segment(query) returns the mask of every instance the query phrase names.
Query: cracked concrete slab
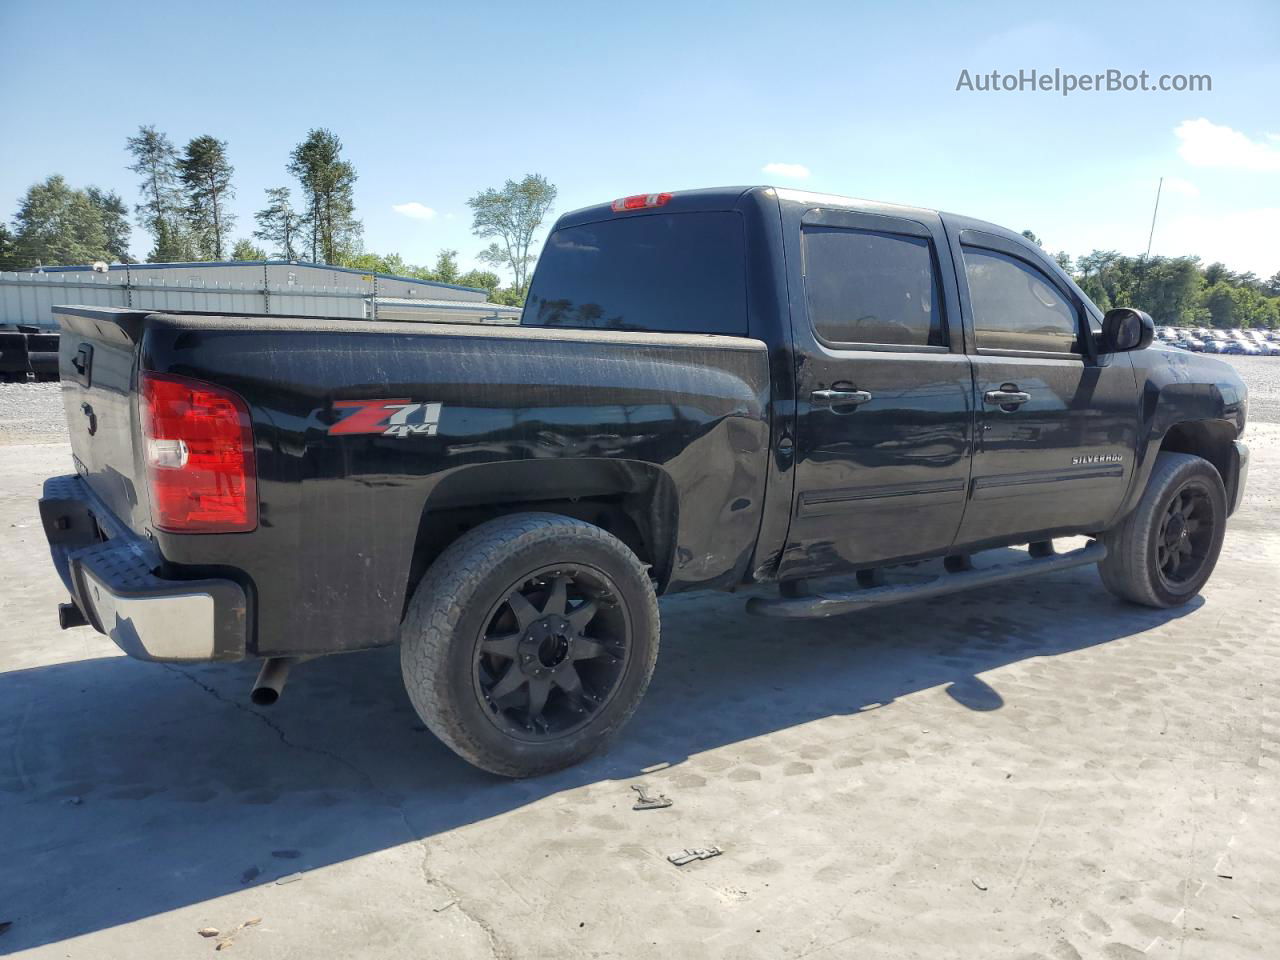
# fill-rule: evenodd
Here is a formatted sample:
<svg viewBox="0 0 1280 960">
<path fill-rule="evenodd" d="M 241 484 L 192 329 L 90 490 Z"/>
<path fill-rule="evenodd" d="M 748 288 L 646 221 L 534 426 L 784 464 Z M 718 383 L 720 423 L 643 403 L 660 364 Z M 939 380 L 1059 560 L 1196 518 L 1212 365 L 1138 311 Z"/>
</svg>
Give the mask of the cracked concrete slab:
<svg viewBox="0 0 1280 960">
<path fill-rule="evenodd" d="M 1232 523 L 1220 568 L 1199 601 L 1177 612 L 1125 607 L 1103 592 L 1093 570 L 820 623 L 778 624 L 745 616 L 740 595 L 683 596 L 664 601 L 664 646 L 648 698 L 614 749 L 581 767 L 532 782 L 503 782 L 467 767 L 424 731 L 401 688 L 392 649 L 299 665 L 280 704 L 263 710 L 247 702 L 254 664 L 167 667 L 130 661 L 92 630 L 57 631 L 54 608 L 61 597 L 33 508 L 41 479 L 68 466 L 65 444 L 0 446 L 0 888 L 0 951 L 33 958 L 166 958 L 214 952 L 199 928 L 230 930 L 256 916 L 232 946 L 233 957 L 779 957 L 1260 957 L 1272 950 L 1280 909 L 1276 574 L 1280 571 L 1280 425 L 1258 423 L 1248 430 L 1255 457 L 1247 502 Z M 677 868 L 665 858 L 685 848 L 719 846 L 723 855 Z M 633 783 L 675 801 L 664 810 L 633 811 Z"/>
</svg>

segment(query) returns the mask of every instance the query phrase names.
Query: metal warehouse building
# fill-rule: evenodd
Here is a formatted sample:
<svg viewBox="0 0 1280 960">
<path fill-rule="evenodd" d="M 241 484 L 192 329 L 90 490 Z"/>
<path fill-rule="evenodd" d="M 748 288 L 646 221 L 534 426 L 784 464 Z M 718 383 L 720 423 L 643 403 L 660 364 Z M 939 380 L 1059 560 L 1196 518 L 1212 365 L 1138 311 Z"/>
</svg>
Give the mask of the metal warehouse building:
<svg viewBox="0 0 1280 960">
<path fill-rule="evenodd" d="M 0 324 L 53 327 L 52 307 L 73 304 L 151 309 L 368 319 L 445 321 L 462 319 L 498 323 L 518 323 L 520 309 L 486 302 L 486 290 L 320 264 L 278 261 L 186 262 L 182 263 L 92 265 L 42 268 L 32 272 L 14 273 L 0 272 Z"/>
</svg>

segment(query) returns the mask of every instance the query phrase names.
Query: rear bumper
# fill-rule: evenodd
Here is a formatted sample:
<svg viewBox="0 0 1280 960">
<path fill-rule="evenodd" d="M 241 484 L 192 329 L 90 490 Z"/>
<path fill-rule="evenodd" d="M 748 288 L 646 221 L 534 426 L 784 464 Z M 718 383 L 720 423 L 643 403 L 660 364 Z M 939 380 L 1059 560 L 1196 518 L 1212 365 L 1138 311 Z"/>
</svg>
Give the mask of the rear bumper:
<svg viewBox="0 0 1280 960">
<path fill-rule="evenodd" d="M 1249 449 L 1245 443 L 1237 440 L 1233 442 L 1233 447 L 1231 455 L 1233 461 L 1231 471 L 1233 478 L 1232 488 L 1228 490 L 1229 503 L 1228 508 L 1228 515 L 1233 514 L 1239 506 L 1245 489 L 1249 467 Z"/>
<path fill-rule="evenodd" d="M 246 655 L 247 609 L 245 591 L 238 583 L 227 579 L 172 580 L 155 575 L 164 562 L 154 544 L 132 532 L 113 515 L 80 477 L 72 475 L 47 479 L 40 503 L 41 519 L 55 566 L 73 600 L 93 628 L 107 635 L 128 655 L 142 660 L 184 662 L 243 659 Z"/>
</svg>

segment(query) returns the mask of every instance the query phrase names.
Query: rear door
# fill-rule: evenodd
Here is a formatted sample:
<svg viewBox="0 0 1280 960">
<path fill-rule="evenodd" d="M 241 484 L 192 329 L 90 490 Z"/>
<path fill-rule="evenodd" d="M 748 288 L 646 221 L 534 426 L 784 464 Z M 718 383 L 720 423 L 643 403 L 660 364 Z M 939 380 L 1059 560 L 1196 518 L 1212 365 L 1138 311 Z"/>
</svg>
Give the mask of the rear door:
<svg viewBox="0 0 1280 960">
<path fill-rule="evenodd" d="M 967 544 L 1068 530 L 1091 531 L 1104 525 L 1118 509 L 1127 489 L 1140 414 L 1131 360 L 1126 353 L 1097 356 L 1092 334 L 1097 324 L 1080 297 L 1062 279 L 1038 249 L 982 230 L 959 230 L 956 255 L 968 337 L 973 346 L 974 388 L 978 422 L 971 495 L 957 542 Z"/>
<path fill-rule="evenodd" d="M 779 571 L 782 578 L 799 578 L 944 551 L 952 544 L 961 521 L 969 475 L 974 411 L 970 365 L 964 352 L 956 282 L 940 220 L 935 214 L 877 205 L 828 207 L 791 201 L 783 203 L 797 384 L 796 481 L 791 528 Z"/>
</svg>

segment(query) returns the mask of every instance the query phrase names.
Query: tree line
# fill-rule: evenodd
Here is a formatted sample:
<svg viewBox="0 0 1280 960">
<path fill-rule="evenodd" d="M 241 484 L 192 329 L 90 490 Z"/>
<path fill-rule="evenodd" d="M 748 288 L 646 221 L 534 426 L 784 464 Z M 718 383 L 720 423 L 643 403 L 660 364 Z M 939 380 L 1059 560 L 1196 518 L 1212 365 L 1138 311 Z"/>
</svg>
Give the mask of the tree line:
<svg viewBox="0 0 1280 960">
<path fill-rule="evenodd" d="M 1235 273 L 1219 262 L 1203 265 L 1199 257 L 1126 256 L 1112 250 L 1098 250 L 1074 259 L 1064 251 L 1053 257 L 1102 311 L 1118 306 L 1133 306 L 1146 310 L 1160 326 L 1280 329 L 1280 270 L 1264 281 L 1253 272 Z M 1028 229 L 1022 235 L 1039 245 L 1041 240 Z"/>
<path fill-rule="evenodd" d="M 492 243 L 477 254 L 482 263 L 510 272 L 513 282 L 505 289 L 493 270 L 459 271 L 457 250 L 442 250 L 431 267 L 408 264 L 397 254 L 383 256 L 363 251 L 363 223 L 356 217 L 354 189 L 358 177 L 354 165 L 344 157 L 342 141 L 330 129 L 314 129 L 291 151 L 285 170 L 296 180 L 297 196 L 288 184 L 266 188 L 264 206 L 255 213 L 252 237 L 236 235 L 236 217 L 229 207 L 236 194 L 227 142 L 210 135 L 195 136 L 181 150 L 154 125 L 143 125 L 126 142 L 130 171 L 139 176 L 139 194 L 132 215 L 153 240 L 147 263 L 274 259 L 331 264 L 486 289 L 499 302 L 521 304 L 527 289 L 534 237 L 554 204 L 557 190 L 537 173 L 478 193 L 467 202 L 473 213 L 473 234 Z M 0 222 L 0 270 L 25 270 L 43 266 L 84 264 L 97 261 L 133 263 L 129 248 L 129 208 L 120 194 L 93 186 L 74 188 L 59 174 L 29 187 L 12 219 L 12 229 Z"/>
<path fill-rule="evenodd" d="M 414 265 L 395 254 L 381 255 L 363 250 L 363 227 L 355 212 L 354 189 L 358 176 L 336 133 L 315 128 L 290 152 L 285 170 L 296 180 L 297 195 L 288 184 L 265 189 L 264 206 L 255 213 L 252 237 L 236 236 L 236 218 L 229 207 L 236 194 L 227 142 L 210 135 L 195 136 L 181 150 L 157 127 L 145 125 L 126 140 L 130 170 L 139 176 L 139 197 L 131 212 L 152 240 L 147 262 L 169 262 L 276 259 L 329 264 L 485 289 L 493 301 L 521 305 L 536 257 L 534 239 L 554 204 L 558 189 L 537 173 L 479 192 L 468 200 L 474 235 L 492 242 L 476 255 L 483 264 L 509 272 L 512 282 L 504 288 L 495 270 L 459 271 L 457 250 L 441 250 L 432 265 Z M 1096 250 L 1074 259 L 1062 251 L 1054 257 L 1101 309 L 1127 304 L 1145 309 L 1161 325 L 1280 328 L 1280 269 L 1266 281 L 1250 273 L 1235 273 L 1221 263 L 1202 265 L 1198 257 L 1130 257 L 1111 250 Z M 101 262 L 129 263 L 129 208 L 120 194 L 91 185 L 76 189 L 57 173 L 27 189 L 9 227 L 0 222 L 0 270 Z M 1029 229 L 1023 235 L 1040 242 Z"/>
</svg>

